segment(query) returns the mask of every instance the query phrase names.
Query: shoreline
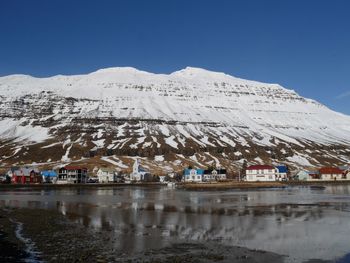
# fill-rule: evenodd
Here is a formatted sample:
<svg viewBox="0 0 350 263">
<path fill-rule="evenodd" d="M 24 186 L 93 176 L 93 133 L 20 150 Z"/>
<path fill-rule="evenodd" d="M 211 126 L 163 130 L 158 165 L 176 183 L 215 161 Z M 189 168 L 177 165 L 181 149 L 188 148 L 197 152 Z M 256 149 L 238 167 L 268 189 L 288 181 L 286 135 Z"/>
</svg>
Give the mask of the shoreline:
<svg viewBox="0 0 350 263">
<path fill-rule="evenodd" d="M 202 183 L 184 183 L 177 185 L 178 188 L 188 190 L 222 190 L 239 189 L 237 190 L 244 189 L 267 189 L 280 188 L 282 189 L 288 187 L 294 187 L 307 186 L 312 187 L 312 186 L 321 188 L 330 185 L 349 185 L 350 181 L 321 181 L 323 182 L 317 181 L 300 181 L 278 182 L 242 182 L 232 181 L 230 182 L 224 182 Z"/>
<path fill-rule="evenodd" d="M 141 183 L 130 183 L 132 184 L 124 183 L 90 183 L 68 184 L 48 184 L 50 183 L 44 184 L 0 184 L 0 190 L 3 189 L 10 188 L 8 189 L 29 188 L 43 189 L 68 188 L 90 188 L 111 187 L 158 187 L 165 187 L 168 185 L 167 184 L 155 182 L 145 182 Z"/>
</svg>

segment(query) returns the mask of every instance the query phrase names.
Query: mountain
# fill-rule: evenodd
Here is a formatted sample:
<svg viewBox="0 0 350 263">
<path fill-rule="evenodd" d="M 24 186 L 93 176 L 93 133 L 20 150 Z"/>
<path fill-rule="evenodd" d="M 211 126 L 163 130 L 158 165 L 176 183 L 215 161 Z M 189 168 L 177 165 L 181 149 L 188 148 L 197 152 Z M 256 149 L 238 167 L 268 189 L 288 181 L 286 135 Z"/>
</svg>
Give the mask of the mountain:
<svg viewBox="0 0 350 263">
<path fill-rule="evenodd" d="M 127 170 L 134 159 L 140 157 L 144 166 L 157 174 L 166 171 L 179 170 L 188 165 L 203 167 L 210 165 L 225 166 L 231 171 L 238 171 L 245 159 L 250 163 L 285 163 L 295 168 L 350 163 L 350 116 L 335 112 L 314 100 L 302 97 L 292 90 L 287 89 L 277 84 L 269 84 L 237 78 L 226 74 L 190 67 L 168 74 L 154 74 L 127 67 L 106 68 L 84 75 L 65 76 L 61 75 L 45 78 L 37 78 L 25 75 L 11 75 L 0 78 L 0 162 L 3 167 L 15 164 L 35 164 L 56 166 L 71 162 L 84 163 L 91 167 L 108 164 L 120 170 Z"/>
</svg>

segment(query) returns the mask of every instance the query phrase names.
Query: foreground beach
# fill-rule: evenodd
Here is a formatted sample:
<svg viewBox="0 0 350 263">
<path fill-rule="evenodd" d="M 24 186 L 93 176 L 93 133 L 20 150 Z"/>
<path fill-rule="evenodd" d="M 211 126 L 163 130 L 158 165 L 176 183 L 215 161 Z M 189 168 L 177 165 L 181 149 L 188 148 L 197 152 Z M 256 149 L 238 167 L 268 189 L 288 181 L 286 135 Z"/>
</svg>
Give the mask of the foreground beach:
<svg viewBox="0 0 350 263">
<path fill-rule="evenodd" d="M 0 209 L 0 227 L 1 231 L 0 240 L 0 262 L 22 262 L 26 260 L 30 262 L 228 262 L 245 262 L 249 263 L 258 262 L 283 262 L 283 256 L 273 253 L 233 246 L 226 246 L 211 242 L 172 243 L 172 245 L 157 249 L 152 249 L 134 254 L 135 255 L 129 255 L 122 251 L 115 250 L 114 245 L 116 241 L 108 230 L 87 229 L 80 225 L 70 221 L 61 214 L 55 211 L 38 209 Z M 18 228 L 19 224 L 22 226 L 20 230 Z"/>
</svg>

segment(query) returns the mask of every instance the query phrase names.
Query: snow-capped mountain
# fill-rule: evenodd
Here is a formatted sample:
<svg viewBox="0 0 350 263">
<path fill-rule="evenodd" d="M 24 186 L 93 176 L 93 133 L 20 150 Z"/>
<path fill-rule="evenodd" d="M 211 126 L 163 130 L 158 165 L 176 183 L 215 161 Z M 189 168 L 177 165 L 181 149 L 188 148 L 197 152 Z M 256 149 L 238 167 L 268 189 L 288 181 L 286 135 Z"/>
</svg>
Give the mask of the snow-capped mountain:
<svg viewBox="0 0 350 263">
<path fill-rule="evenodd" d="M 102 69 L 86 75 L 64 76 L 60 75 L 47 78 L 36 78 L 25 75 L 11 75 L 0 78 L 0 160 L 6 164 L 35 162 L 42 163 L 69 162 L 85 157 L 84 161 L 103 160 L 122 169 L 126 169 L 128 160 L 140 155 L 150 168 L 161 165 L 166 170 L 178 169 L 189 163 L 199 166 L 214 164 L 234 168 L 246 159 L 250 162 L 285 163 L 296 166 L 312 166 L 338 164 L 350 162 L 350 117 L 333 111 L 312 99 L 303 98 L 294 91 L 286 89 L 277 84 L 269 84 L 241 79 L 226 74 L 188 67 L 170 74 L 154 74 L 127 67 Z"/>
</svg>

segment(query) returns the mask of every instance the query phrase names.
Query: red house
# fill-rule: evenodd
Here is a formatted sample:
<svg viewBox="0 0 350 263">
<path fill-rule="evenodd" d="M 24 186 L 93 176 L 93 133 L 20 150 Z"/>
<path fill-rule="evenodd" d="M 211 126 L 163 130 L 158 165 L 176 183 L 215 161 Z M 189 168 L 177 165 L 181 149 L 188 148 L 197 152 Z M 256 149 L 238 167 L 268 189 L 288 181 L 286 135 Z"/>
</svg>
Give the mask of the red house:
<svg viewBox="0 0 350 263">
<path fill-rule="evenodd" d="M 15 170 L 11 171 L 11 183 L 16 184 L 35 184 L 40 183 L 42 182 L 42 178 L 38 170 L 34 168 L 25 167 L 23 168 L 19 168 Z"/>
<path fill-rule="evenodd" d="M 319 170 L 321 180 L 339 180 L 344 179 L 343 172 L 343 171 L 336 167 L 324 167 L 320 169 Z"/>
</svg>

